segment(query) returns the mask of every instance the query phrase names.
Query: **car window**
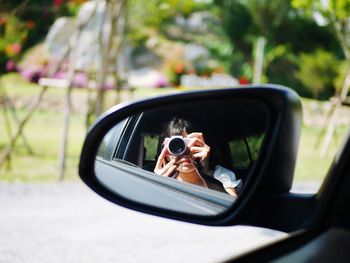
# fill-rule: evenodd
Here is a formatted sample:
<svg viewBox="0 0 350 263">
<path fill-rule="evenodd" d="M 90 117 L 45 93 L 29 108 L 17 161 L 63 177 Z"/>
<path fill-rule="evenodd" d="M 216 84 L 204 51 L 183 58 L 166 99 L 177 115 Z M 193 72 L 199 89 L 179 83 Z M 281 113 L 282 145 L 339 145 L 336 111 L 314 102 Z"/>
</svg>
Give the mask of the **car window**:
<svg viewBox="0 0 350 263">
<path fill-rule="evenodd" d="M 229 144 L 230 153 L 232 158 L 233 166 L 239 168 L 249 168 L 257 159 L 260 148 L 263 141 L 264 135 L 259 135 L 261 136 L 253 136 L 230 141 Z"/>
<path fill-rule="evenodd" d="M 149 161 L 154 160 L 157 155 L 157 149 L 159 140 L 159 136 L 152 134 L 145 134 L 143 135 L 144 139 L 145 155 L 144 159 L 145 161 Z"/>
<path fill-rule="evenodd" d="M 113 127 L 104 137 L 99 147 L 98 151 L 97 156 L 104 159 L 110 159 L 113 153 L 118 142 L 116 139 L 121 137 L 121 135 L 124 129 L 127 122 L 127 118 Z"/>
<path fill-rule="evenodd" d="M 238 140 L 230 141 L 229 143 L 230 153 L 232 157 L 232 161 L 233 161 L 235 167 L 249 167 L 251 162 L 249 161 L 250 156 L 247 146 L 244 139 L 240 139 Z"/>
</svg>

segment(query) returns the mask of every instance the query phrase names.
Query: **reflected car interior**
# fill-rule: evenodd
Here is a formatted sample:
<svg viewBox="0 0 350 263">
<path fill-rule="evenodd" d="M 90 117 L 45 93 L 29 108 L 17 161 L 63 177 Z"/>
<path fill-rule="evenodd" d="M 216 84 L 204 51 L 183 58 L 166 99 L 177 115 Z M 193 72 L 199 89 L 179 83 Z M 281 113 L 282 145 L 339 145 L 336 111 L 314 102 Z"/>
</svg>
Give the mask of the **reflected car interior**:
<svg viewBox="0 0 350 263">
<path fill-rule="evenodd" d="M 205 140 L 211 149 L 209 166 L 212 170 L 216 165 L 220 165 L 234 172 L 238 178 L 245 182 L 258 157 L 268 125 L 268 109 L 263 103 L 252 100 L 241 100 L 237 101 L 227 100 L 220 100 L 220 102 L 204 101 L 199 104 L 183 103 L 146 111 L 132 116 L 117 124 L 104 138 L 99 148 L 96 166 L 95 164 L 96 175 L 104 185 L 113 191 L 132 199 L 142 202 L 137 196 L 128 193 L 110 181 L 111 173 L 119 173 L 119 179 L 125 170 L 130 174 L 149 182 L 155 183 L 168 189 L 183 193 L 192 198 L 205 201 L 205 209 L 196 214 L 217 214 L 231 206 L 235 199 L 225 192 L 221 192 L 177 181 L 171 178 L 163 177 L 153 173 L 157 159 L 161 149 L 161 143 L 160 139 L 163 125 L 175 117 L 183 118 L 195 124 L 199 131 L 204 134 Z M 174 210 L 188 212 L 189 210 L 174 206 Z M 160 204 L 158 200 L 158 206 L 170 208 L 168 203 Z M 133 182 L 131 187 L 138 187 Z M 114 172 L 109 167 L 114 167 Z M 191 213 L 195 212 L 192 207 Z M 138 191 L 129 190 L 134 193 Z M 213 204 L 209 208 L 208 204 Z M 115 185 L 112 189 L 111 185 Z"/>
<path fill-rule="evenodd" d="M 229 101 L 230 102 L 211 105 L 214 103 L 202 104 L 198 110 L 192 105 L 177 105 L 176 110 L 172 107 L 148 111 L 131 118 L 125 133 L 129 138 L 122 143 L 115 154 L 115 158 L 126 160 L 148 171 L 153 172 L 160 149 L 160 136 L 163 125 L 169 121 L 175 116 L 184 118 L 196 124 L 198 128 L 204 135 L 206 143 L 211 147 L 210 167 L 212 168 L 216 165 L 221 165 L 228 169 L 233 170 L 239 179 L 245 180 L 258 157 L 259 152 L 264 138 L 265 131 L 267 124 L 267 113 L 263 105 L 253 105 L 247 106 L 247 102 L 241 103 L 242 105 Z M 249 115 L 261 115 L 258 121 L 251 122 Z M 222 116 L 217 116 L 219 111 Z"/>
</svg>

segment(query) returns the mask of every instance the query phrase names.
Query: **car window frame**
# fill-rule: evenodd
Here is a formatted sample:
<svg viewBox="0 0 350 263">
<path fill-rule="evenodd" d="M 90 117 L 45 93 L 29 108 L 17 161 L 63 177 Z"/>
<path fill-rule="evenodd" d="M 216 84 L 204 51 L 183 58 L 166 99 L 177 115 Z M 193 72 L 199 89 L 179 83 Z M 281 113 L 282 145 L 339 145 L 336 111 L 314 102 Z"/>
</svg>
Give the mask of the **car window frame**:
<svg viewBox="0 0 350 263">
<path fill-rule="evenodd" d="M 199 202 L 203 202 L 207 205 L 222 207 L 222 212 L 226 212 L 226 210 L 232 206 L 237 198 L 232 196 L 227 193 L 222 192 L 206 188 L 192 184 L 175 180 L 172 178 L 161 176 L 143 169 L 135 165 L 124 160 L 117 159 L 115 158 L 111 160 L 105 160 L 100 158 L 95 160 L 100 164 L 105 165 L 112 167 L 120 172 L 125 172 L 129 175 L 138 178 L 143 182 L 147 184 L 155 184 L 162 188 L 166 188 L 167 189 L 175 194 L 179 194 L 187 197 L 188 198 L 195 199 Z M 108 184 L 105 185 L 108 187 Z"/>
</svg>

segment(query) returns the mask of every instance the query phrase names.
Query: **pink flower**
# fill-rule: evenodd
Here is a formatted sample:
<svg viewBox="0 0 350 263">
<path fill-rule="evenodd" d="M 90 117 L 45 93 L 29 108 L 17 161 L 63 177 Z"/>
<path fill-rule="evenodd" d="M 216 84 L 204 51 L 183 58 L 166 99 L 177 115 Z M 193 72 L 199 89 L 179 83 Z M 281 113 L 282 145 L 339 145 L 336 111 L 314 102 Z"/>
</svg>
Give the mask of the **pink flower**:
<svg viewBox="0 0 350 263">
<path fill-rule="evenodd" d="M 166 87 L 170 85 L 166 77 L 163 75 L 159 73 L 158 78 L 156 83 L 156 87 Z"/>
<path fill-rule="evenodd" d="M 88 79 L 86 74 L 81 72 L 77 72 L 74 77 L 74 78 L 73 82 L 74 86 L 79 87 L 87 87 L 88 85 Z"/>
<path fill-rule="evenodd" d="M 8 60 L 6 64 L 6 70 L 9 72 L 17 71 L 17 67 L 14 61 L 12 60 Z"/>
<path fill-rule="evenodd" d="M 22 77 L 23 78 L 30 82 L 37 83 L 40 78 L 44 76 L 43 75 L 42 69 L 38 68 L 28 68 L 26 69 L 21 71 L 21 73 L 20 73 Z"/>
<path fill-rule="evenodd" d="M 13 43 L 15 44 L 11 44 L 5 47 L 5 51 L 8 56 L 9 57 L 13 57 L 20 53 L 21 49 L 21 45 L 17 43 Z"/>
<path fill-rule="evenodd" d="M 16 54 L 20 53 L 21 49 L 21 45 L 17 43 L 13 43 L 15 44 L 12 44 L 12 51 Z"/>
</svg>

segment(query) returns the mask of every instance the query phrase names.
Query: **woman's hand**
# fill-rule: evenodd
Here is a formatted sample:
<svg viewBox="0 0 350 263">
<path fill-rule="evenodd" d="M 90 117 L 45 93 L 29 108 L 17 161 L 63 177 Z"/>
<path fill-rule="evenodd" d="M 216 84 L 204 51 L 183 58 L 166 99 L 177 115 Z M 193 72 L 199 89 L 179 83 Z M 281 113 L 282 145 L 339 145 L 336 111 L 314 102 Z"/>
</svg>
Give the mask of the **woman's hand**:
<svg viewBox="0 0 350 263">
<path fill-rule="evenodd" d="M 187 138 L 191 138 L 190 142 L 189 142 L 188 146 L 192 154 L 193 159 L 194 158 L 198 158 L 202 164 L 204 168 L 208 168 L 208 164 L 210 153 L 210 148 L 205 142 L 203 134 L 199 132 L 195 132 L 188 135 Z"/>
<path fill-rule="evenodd" d="M 164 147 L 161 152 L 157 160 L 156 167 L 155 165 L 154 173 L 155 173 L 162 176 L 168 177 L 172 175 L 176 170 L 178 166 L 178 164 L 176 164 L 177 159 L 173 159 L 169 162 L 165 161 L 167 160 L 165 159 L 167 150 L 166 147 Z"/>
<path fill-rule="evenodd" d="M 227 193 L 234 197 L 237 197 L 238 195 L 236 189 L 232 188 L 224 188 Z"/>
</svg>

